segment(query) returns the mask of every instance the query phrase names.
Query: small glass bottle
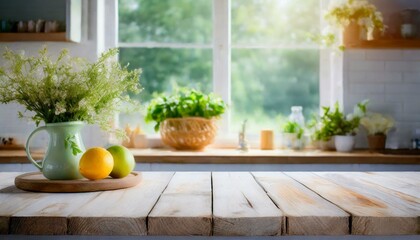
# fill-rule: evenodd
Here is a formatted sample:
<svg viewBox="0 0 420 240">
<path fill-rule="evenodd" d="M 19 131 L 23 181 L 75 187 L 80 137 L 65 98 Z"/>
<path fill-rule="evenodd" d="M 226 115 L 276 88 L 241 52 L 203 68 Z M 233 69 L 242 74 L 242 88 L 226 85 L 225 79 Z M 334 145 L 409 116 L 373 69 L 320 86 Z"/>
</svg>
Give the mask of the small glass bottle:
<svg viewBox="0 0 420 240">
<path fill-rule="evenodd" d="M 303 110 L 302 106 L 292 106 L 291 109 L 291 114 L 289 116 L 289 120 L 292 121 L 296 122 L 301 126 L 303 127 L 305 124 L 304 115 L 303 117 L 302 108 Z"/>
</svg>

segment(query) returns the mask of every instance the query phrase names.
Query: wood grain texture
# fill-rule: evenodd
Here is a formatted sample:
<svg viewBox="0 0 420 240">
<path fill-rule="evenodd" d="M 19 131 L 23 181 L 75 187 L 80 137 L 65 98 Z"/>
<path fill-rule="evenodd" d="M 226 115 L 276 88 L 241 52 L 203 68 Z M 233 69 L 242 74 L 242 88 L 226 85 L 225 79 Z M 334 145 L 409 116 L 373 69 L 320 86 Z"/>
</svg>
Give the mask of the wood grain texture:
<svg viewBox="0 0 420 240">
<path fill-rule="evenodd" d="M 0 175 L 0 189 L 4 187 L 6 187 L 13 186 L 14 184 L 15 177 L 21 174 L 21 172 L 2 172 Z"/>
<path fill-rule="evenodd" d="M 404 181 L 400 181 L 399 179 L 391 178 L 380 175 L 374 172 L 370 172 L 366 173 L 362 172 L 353 172 L 351 176 L 356 176 L 355 180 L 356 179 L 364 183 L 378 188 L 382 191 L 385 191 L 402 198 L 407 199 L 411 198 L 411 201 L 418 202 L 416 203 L 420 204 L 420 181 L 417 185 L 414 180 L 413 183 L 408 183 Z M 410 196 L 414 197 L 412 199 Z"/>
<path fill-rule="evenodd" d="M 135 186 L 141 181 L 141 173 L 137 172 L 132 172 L 127 177 L 115 179 L 110 177 L 103 179 L 92 181 L 84 178 L 75 180 L 50 180 L 45 178 L 41 172 L 30 172 L 17 176 L 15 180 L 15 185 L 20 189 L 28 191 L 41 192 L 89 192 L 98 191 L 113 190 L 127 188 Z"/>
<path fill-rule="evenodd" d="M 131 149 L 136 158 L 136 162 L 149 163 L 202 163 L 225 164 L 321 164 L 325 163 L 336 164 L 353 164 L 357 163 L 362 164 L 420 164 L 420 155 L 399 155 L 398 153 L 392 154 L 372 153 L 364 150 L 354 151 L 350 153 L 344 153 L 328 151 L 310 150 L 299 151 L 283 150 L 260 150 L 252 149 L 245 153 L 240 152 L 233 149 L 215 149 L 209 148 L 198 152 L 190 151 L 174 151 L 162 149 L 148 149 L 144 150 L 138 149 Z"/>
<path fill-rule="evenodd" d="M 66 33 L 64 32 L 58 32 L 56 33 L 0 33 L 0 42 L 7 42 L 26 41 L 68 41 L 66 38 Z"/>
<path fill-rule="evenodd" d="M 336 183 L 353 190 L 358 192 L 366 196 L 372 196 L 387 202 L 389 204 L 394 206 L 402 211 L 420 216 L 420 201 L 418 198 L 414 197 L 401 193 L 395 191 L 381 186 L 364 181 L 359 177 L 359 173 L 347 172 L 316 172 L 316 174 L 330 180 L 332 180 Z"/>
<path fill-rule="evenodd" d="M 420 47 L 420 40 L 416 39 L 380 39 L 382 40 L 361 41 L 358 43 L 351 45 L 346 45 L 347 50 L 348 49 L 419 49 Z"/>
<path fill-rule="evenodd" d="M 13 214 L 10 220 L 10 233 L 15 234 L 46 235 L 62 235 L 67 234 L 67 217 L 73 212 L 82 207 L 87 203 L 96 197 L 100 193 L 94 192 L 90 193 L 55 193 L 51 194 L 47 193 L 31 193 L 31 194 L 44 196 L 41 198 L 32 202 L 22 209 Z"/>
<path fill-rule="evenodd" d="M 286 235 L 344 235 L 349 234 L 349 222 L 350 216 L 345 212 L 333 204 L 327 201 L 320 196 L 294 180 L 280 172 L 254 172 L 253 174 L 257 180 L 267 192 L 271 198 L 283 212 L 287 217 Z"/>
<path fill-rule="evenodd" d="M 33 202 L 44 197 L 42 194 L 37 194 L 25 192 L 16 188 L 13 186 L 8 186 L 10 187 L 3 188 L 0 192 L 0 234 L 8 234 L 9 232 L 10 217 L 15 213 L 24 208 Z M 3 175 L 3 173 L 0 174 Z"/>
<path fill-rule="evenodd" d="M 416 186 L 420 186 L 420 172 L 375 172 L 375 174 L 386 177 L 387 178 L 396 180 L 400 182 L 403 182 L 416 185 Z"/>
<path fill-rule="evenodd" d="M 177 172 L 173 177 L 168 186 L 163 193 L 148 217 L 148 235 L 198 235 L 207 236 L 211 235 L 212 229 L 212 207 L 211 172 Z"/>
<path fill-rule="evenodd" d="M 295 172 L 285 173 L 303 184 L 323 197 L 348 212 L 352 215 L 351 234 L 362 235 L 387 235 L 410 234 L 418 234 L 418 216 L 407 208 L 404 202 L 395 199 L 387 194 L 371 188 L 357 184 L 354 180 L 343 181 L 334 177 L 328 178 L 313 173 Z M 403 206 L 398 204 L 404 204 Z"/>
<path fill-rule="evenodd" d="M 213 231 L 213 235 L 230 236 L 255 236 L 260 235 L 264 236 L 281 235 L 283 216 L 281 212 L 273 203 L 262 188 L 258 184 L 254 179 L 250 173 L 238 172 L 216 172 L 212 173 L 213 191 L 213 220 L 214 224 Z"/>
<path fill-rule="evenodd" d="M 113 191 L 107 191 L 102 193 L 98 196 L 70 215 L 68 228 L 69 234 L 78 235 L 147 235 L 147 229 L 146 218 L 170 180 L 173 175 L 171 172 L 150 172 L 148 173 L 143 173 L 143 177 L 142 182 L 135 187 Z"/>
<path fill-rule="evenodd" d="M 338 234 L 349 234 L 343 230 L 342 221 L 350 215 L 351 235 L 393 235 L 420 234 L 420 202 L 418 194 L 420 188 L 419 173 L 415 172 L 368 173 L 352 172 L 268 172 L 254 173 L 252 178 L 249 173 L 233 172 L 219 172 L 214 174 L 212 189 L 212 175 L 208 172 L 178 172 L 171 178 L 171 173 L 154 172 L 144 173 L 145 179 L 135 188 L 103 192 L 81 193 L 37 193 L 23 191 L 10 184 L 14 178 L 14 173 L 0 173 L 0 177 L 6 186 L 0 189 L 0 234 L 19 234 L 50 235 L 54 234 L 113 235 L 145 235 L 147 226 L 147 235 L 218 235 L 272 235 L 278 227 L 275 221 L 270 225 L 268 219 L 273 220 L 274 211 L 282 211 L 286 218 L 286 234 Z M 231 215 L 234 219 L 234 225 L 229 227 L 218 225 L 217 220 L 228 220 L 223 223 L 229 225 Z M 212 204 L 212 190 L 214 195 L 214 204 Z M 275 203 L 281 210 L 273 208 Z"/>
<path fill-rule="evenodd" d="M 31 164 L 27 157 L 25 150 L 0 150 L 0 163 L 24 163 Z M 44 155 L 42 152 L 36 152 L 38 151 L 32 152 L 31 150 L 31 154 L 35 160 L 42 160 Z"/>
<path fill-rule="evenodd" d="M 310 150 L 299 151 L 281 150 L 260 150 L 252 149 L 246 153 L 242 153 L 233 149 L 220 149 L 208 148 L 203 151 L 173 151 L 165 149 L 130 149 L 134 155 L 136 162 L 141 163 L 202 163 L 225 164 L 325 164 L 323 163 L 335 164 L 420 164 L 420 155 L 404 155 L 397 152 L 393 154 L 371 153 L 365 150 L 359 150 L 348 153 L 343 153 L 328 151 Z M 25 152 L 21 150 L 2 150 L 0 153 L 0 163 L 29 163 Z M 43 159 L 43 153 L 38 152 L 34 152 L 32 156 L 37 159 Z"/>
</svg>

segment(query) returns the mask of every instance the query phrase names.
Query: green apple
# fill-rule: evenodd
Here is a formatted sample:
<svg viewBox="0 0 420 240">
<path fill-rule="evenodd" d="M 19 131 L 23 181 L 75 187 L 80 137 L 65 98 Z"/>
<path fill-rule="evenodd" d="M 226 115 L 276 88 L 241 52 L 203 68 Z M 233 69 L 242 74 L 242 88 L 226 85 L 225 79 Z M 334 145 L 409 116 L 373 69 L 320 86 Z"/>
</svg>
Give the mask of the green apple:
<svg viewBox="0 0 420 240">
<path fill-rule="evenodd" d="M 121 178 L 125 177 L 130 174 L 133 170 L 135 166 L 135 162 L 134 157 L 130 150 L 129 150 L 123 146 L 117 145 L 113 146 L 112 146 L 107 149 L 112 155 L 114 160 L 114 166 L 110 175 L 113 178 Z"/>
</svg>

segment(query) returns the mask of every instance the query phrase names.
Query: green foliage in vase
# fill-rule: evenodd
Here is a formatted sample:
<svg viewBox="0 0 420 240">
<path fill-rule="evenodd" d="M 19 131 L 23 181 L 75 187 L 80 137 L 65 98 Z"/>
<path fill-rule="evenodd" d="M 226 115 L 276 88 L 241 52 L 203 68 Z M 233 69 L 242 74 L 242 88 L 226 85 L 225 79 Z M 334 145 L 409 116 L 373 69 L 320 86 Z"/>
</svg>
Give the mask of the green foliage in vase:
<svg viewBox="0 0 420 240">
<path fill-rule="evenodd" d="M 282 130 L 282 132 L 285 133 L 293 133 L 297 134 L 297 139 L 301 139 L 304 133 L 304 128 L 298 123 L 294 121 L 288 121 L 283 125 Z"/>
<path fill-rule="evenodd" d="M 185 88 L 181 88 L 172 95 L 168 96 L 162 95 L 153 99 L 147 109 L 147 114 L 145 118 L 147 122 L 155 121 L 156 123 L 154 129 L 158 132 L 161 122 L 168 118 L 197 117 L 201 117 L 209 119 L 214 117 L 218 117 L 224 113 L 226 108 L 225 102 L 219 97 L 211 93 L 207 95 L 197 90 Z"/>
<path fill-rule="evenodd" d="M 132 107 L 138 106 L 139 102 L 129 99 L 128 92 L 140 92 L 139 78 L 141 69 L 131 70 L 121 66 L 116 59 L 118 49 L 111 49 L 102 54 L 97 61 L 92 63 L 80 58 L 70 57 L 67 50 L 62 50 L 56 59 L 51 59 L 45 46 L 39 50 L 39 56 L 28 57 L 23 53 L 17 53 L 6 49 L 3 55 L 6 65 L 0 68 L 0 103 L 7 103 L 15 102 L 24 106 L 26 111 L 18 113 L 20 117 L 30 118 L 35 121 L 37 125 L 41 122 L 52 123 L 75 121 L 83 121 L 90 124 L 97 124 L 104 130 L 112 131 L 111 123 L 115 113 L 120 110 L 122 102 L 130 102 Z"/>
<path fill-rule="evenodd" d="M 335 103 L 334 108 L 328 107 L 322 107 L 323 113 L 319 118 L 315 117 L 312 121 L 311 127 L 315 128 L 313 139 L 316 140 L 328 141 L 332 136 L 339 135 L 354 135 L 357 133 L 360 123 L 361 118 L 365 115 L 368 101 L 366 100 L 359 103 L 355 106 L 352 114 L 345 115 L 340 109 L 338 103 Z"/>
<path fill-rule="evenodd" d="M 366 0 L 347 0 L 347 2 L 336 5 L 332 5 L 324 17 L 330 24 L 341 28 L 345 28 L 352 22 L 356 23 L 363 28 L 369 32 L 367 33 L 373 34 L 373 30 L 377 28 L 380 32 L 384 30 L 384 26 L 382 14 L 377 9 L 374 5 L 370 3 Z"/>
<path fill-rule="evenodd" d="M 374 30 L 377 30 L 382 33 L 386 27 L 383 22 L 383 17 L 381 12 L 377 10 L 376 6 L 365 0 L 347 0 L 343 2 L 332 1 L 330 6 L 324 17 L 329 25 L 329 29 L 327 29 L 323 35 L 311 35 L 310 39 L 318 44 L 330 47 L 336 43 L 336 34 L 342 34 L 342 31 L 352 23 L 356 24 L 362 29 L 366 30 L 368 40 L 373 40 Z M 342 45 L 338 46 L 340 50 L 344 50 L 345 46 Z M 330 32 L 333 30 L 339 30 L 339 32 Z"/>
</svg>

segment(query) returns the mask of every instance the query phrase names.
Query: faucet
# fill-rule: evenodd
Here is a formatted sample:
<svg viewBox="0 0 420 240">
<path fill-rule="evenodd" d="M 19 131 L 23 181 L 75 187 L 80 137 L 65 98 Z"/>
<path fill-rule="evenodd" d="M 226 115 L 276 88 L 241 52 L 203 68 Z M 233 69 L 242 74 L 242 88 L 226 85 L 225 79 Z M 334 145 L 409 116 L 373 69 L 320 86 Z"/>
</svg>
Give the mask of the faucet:
<svg viewBox="0 0 420 240">
<path fill-rule="evenodd" d="M 240 132 L 239 133 L 239 143 L 238 150 L 243 152 L 247 152 L 249 149 L 249 145 L 246 139 L 246 126 L 247 120 L 244 120 L 242 124 L 242 127 Z"/>
</svg>

